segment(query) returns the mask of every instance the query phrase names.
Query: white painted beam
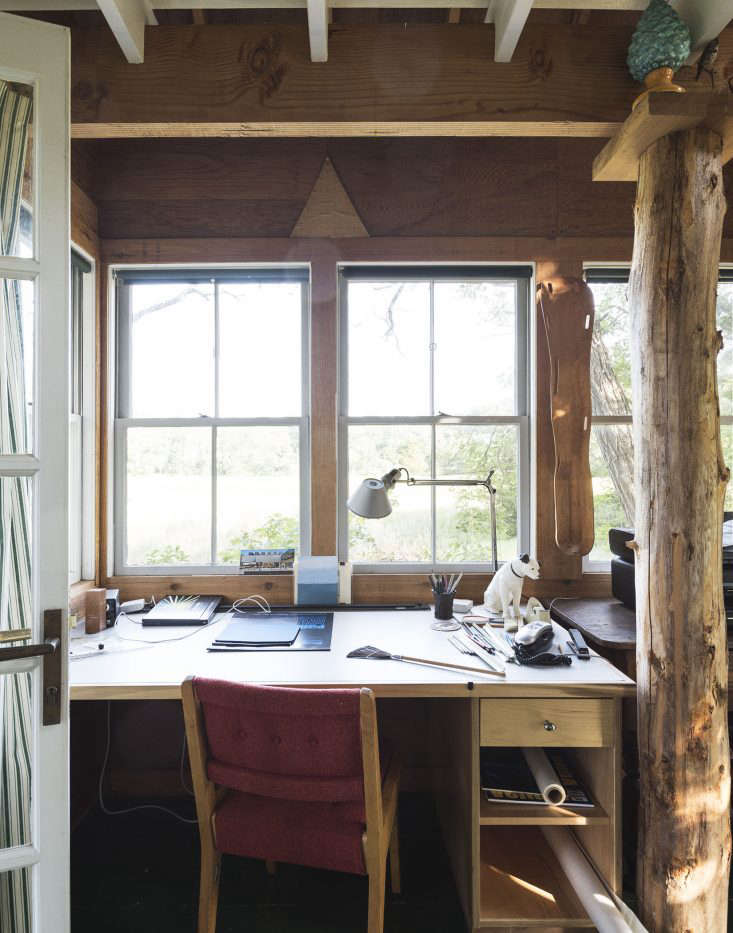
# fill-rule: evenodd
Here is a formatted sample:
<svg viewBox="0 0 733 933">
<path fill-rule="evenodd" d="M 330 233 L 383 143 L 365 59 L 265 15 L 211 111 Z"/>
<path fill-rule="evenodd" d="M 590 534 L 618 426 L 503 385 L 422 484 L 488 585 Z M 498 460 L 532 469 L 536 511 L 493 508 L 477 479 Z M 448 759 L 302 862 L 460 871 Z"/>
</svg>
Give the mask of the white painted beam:
<svg viewBox="0 0 733 933">
<path fill-rule="evenodd" d="M 692 38 L 692 46 L 693 52 L 703 49 L 708 42 L 719 35 L 722 30 L 733 20 L 733 0 L 672 0 L 671 4 L 677 11 L 690 30 Z"/>
<path fill-rule="evenodd" d="M 152 9 L 163 10 L 219 9 L 224 10 L 249 9 L 306 9 L 307 0 L 152 0 Z M 329 8 L 392 9 L 486 9 L 488 0 L 331 0 Z M 533 9 L 624 11 L 640 11 L 646 8 L 649 0 L 534 0 Z M 94 10 L 98 9 L 97 0 L 0 0 L 0 10 L 8 12 L 52 12 Z"/>
<path fill-rule="evenodd" d="M 328 58 L 328 23 L 329 19 L 328 0 L 307 0 L 307 13 L 311 58 L 311 62 L 326 62 Z"/>
<path fill-rule="evenodd" d="M 146 25 L 157 25 L 157 20 L 147 0 L 98 0 L 98 5 L 120 46 L 128 62 L 135 64 L 142 63 L 144 59 L 144 33 Z"/>
<path fill-rule="evenodd" d="M 485 22 L 494 24 L 495 32 L 494 61 L 499 62 L 510 62 L 520 36 L 533 5 L 533 0 L 490 0 L 486 15 Z"/>
</svg>

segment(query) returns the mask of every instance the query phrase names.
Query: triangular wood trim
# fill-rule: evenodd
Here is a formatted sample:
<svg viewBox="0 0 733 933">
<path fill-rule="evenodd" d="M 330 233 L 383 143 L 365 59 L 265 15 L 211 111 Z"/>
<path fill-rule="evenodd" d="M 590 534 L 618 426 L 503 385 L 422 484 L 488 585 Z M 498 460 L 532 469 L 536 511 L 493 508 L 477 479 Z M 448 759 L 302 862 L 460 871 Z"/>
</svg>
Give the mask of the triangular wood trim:
<svg viewBox="0 0 733 933">
<path fill-rule="evenodd" d="M 306 203 L 289 236 L 294 237 L 322 237 L 333 238 L 368 237 L 369 235 L 352 202 L 342 184 L 330 159 L 326 157 Z"/>
</svg>

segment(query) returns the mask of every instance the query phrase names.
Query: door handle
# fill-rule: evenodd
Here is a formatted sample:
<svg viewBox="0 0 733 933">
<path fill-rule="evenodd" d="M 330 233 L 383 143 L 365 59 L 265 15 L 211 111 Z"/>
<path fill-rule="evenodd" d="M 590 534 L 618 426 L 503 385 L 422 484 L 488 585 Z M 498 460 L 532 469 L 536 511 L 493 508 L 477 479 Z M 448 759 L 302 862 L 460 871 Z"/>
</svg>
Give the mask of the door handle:
<svg viewBox="0 0 733 933">
<path fill-rule="evenodd" d="M 57 636 L 52 638 L 47 638 L 41 643 L 11 647 L 0 647 L 0 662 L 7 661 L 30 658 L 54 654 L 60 648 L 60 640 Z"/>
<path fill-rule="evenodd" d="M 5 647 L 0 647 L 0 662 L 39 657 L 43 657 L 43 725 L 53 725 L 61 722 L 61 678 L 62 664 L 61 649 L 62 609 L 44 610 L 43 620 L 44 626 L 44 641 L 40 643 Z M 2 640 L 27 640 L 31 635 L 30 630 L 22 629 L 9 635 Z"/>
</svg>

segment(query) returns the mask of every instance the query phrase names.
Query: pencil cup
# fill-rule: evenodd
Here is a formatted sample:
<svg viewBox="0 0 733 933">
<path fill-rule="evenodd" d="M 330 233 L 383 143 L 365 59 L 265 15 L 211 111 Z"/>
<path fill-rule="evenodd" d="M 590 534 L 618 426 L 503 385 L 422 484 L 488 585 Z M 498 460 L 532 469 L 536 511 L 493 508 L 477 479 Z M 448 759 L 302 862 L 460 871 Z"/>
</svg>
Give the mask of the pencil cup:
<svg viewBox="0 0 733 933">
<path fill-rule="evenodd" d="M 453 616 L 454 593 L 442 593 L 440 594 L 435 594 L 434 614 L 436 619 L 441 620 L 451 620 Z"/>
</svg>

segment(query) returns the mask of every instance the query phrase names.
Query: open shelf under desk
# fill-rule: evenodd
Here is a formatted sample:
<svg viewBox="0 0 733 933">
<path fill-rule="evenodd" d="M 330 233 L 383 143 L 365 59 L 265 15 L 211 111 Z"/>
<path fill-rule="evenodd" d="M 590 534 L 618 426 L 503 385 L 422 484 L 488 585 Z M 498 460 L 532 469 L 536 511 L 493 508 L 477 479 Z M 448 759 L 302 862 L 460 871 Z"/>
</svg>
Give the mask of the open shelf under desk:
<svg viewBox="0 0 733 933">
<path fill-rule="evenodd" d="M 597 804 L 591 807 L 577 808 L 572 809 L 561 806 L 503 803 L 490 803 L 481 792 L 480 798 L 479 819 L 480 826 L 580 826 L 609 825 L 609 815 Z"/>
<path fill-rule="evenodd" d="M 590 928 L 594 927 L 540 829 L 513 829 L 495 826 L 481 831 L 480 848 L 480 927 L 563 928 Z"/>
</svg>

